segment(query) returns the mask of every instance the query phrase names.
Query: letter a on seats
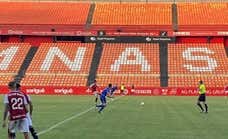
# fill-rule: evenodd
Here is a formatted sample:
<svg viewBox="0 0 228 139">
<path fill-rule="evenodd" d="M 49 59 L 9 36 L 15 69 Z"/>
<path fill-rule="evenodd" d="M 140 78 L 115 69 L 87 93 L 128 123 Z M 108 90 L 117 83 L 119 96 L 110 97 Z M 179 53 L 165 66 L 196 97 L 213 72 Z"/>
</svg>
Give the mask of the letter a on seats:
<svg viewBox="0 0 228 139">
<path fill-rule="evenodd" d="M 150 64 L 149 66 L 147 59 L 146 61 L 145 57 L 139 49 L 140 48 L 126 48 L 122 53 L 117 60 L 115 60 L 114 64 L 111 65 L 111 71 L 119 71 L 121 65 L 141 65 L 141 71 L 150 71 Z M 128 56 L 132 55 L 136 58 L 134 60 L 130 60 L 129 61 Z"/>
</svg>

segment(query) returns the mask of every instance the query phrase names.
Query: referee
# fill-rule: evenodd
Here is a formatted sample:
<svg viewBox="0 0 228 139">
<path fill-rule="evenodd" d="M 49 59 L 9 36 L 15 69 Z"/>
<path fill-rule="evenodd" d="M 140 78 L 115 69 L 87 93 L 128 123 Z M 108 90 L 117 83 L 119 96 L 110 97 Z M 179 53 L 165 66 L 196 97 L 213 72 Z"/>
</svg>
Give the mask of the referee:
<svg viewBox="0 0 228 139">
<path fill-rule="evenodd" d="M 197 104 L 200 108 L 202 113 L 203 112 L 208 113 L 208 105 L 206 103 L 206 88 L 202 80 L 200 80 L 199 83 L 199 95 L 197 103 Z M 201 104 L 201 101 L 203 103 L 205 107 L 205 112 L 204 109 Z"/>
</svg>

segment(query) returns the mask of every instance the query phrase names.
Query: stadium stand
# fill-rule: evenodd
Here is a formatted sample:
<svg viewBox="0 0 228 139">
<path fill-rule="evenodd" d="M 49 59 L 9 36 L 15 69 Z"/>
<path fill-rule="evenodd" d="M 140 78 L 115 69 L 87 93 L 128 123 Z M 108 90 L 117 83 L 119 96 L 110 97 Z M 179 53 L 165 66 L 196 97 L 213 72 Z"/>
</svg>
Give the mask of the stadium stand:
<svg viewBox="0 0 228 139">
<path fill-rule="evenodd" d="M 24 60 L 26 55 L 30 48 L 30 45 L 26 43 L 0 43 L 0 80 L 0 85 L 2 85 L 4 86 L 8 84 L 8 82 L 14 80 L 14 77 L 17 75 L 21 65 L 22 65 L 23 61 Z"/>
<path fill-rule="evenodd" d="M 0 23 L 3 24 L 19 24 L 40 25 L 45 24 L 49 25 L 53 25 L 60 24 L 67 25 L 71 24 L 75 25 L 85 25 L 90 5 L 89 3 L 57 3 L 53 2 L 49 3 L 44 3 L 22 2 L 0 2 L 1 11 L 0 18 Z M 26 18 L 26 23 L 25 21 Z"/>
<path fill-rule="evenodd" d="M 141 3 L 137 2 L 133 3 L 89 3 L 65 2 L 61 3 L 53 2 L 15 2 L 0 2 L 1 9 L 0 16 L 0 22 L 1 26 L 0 33 L 0 42 L 28 42 L 34 46 L 38 46 L 42 43 L 35 56 L 27 65 L 29 67 L 22 82 L 23 85 L 30 86 L 84 86 L 97 77 L 98 81 L 101 86 L 105 86 L 110 82 L 114 84 L 119 84 L 123 83 L 127 86 L 135 85 L 144 87 L 151 86 L 159 87 L 162 83 L 163 78 L 168 79 L 170 87 L 176 86 L 178 87 L 188 86 L 195 86 L 199 79 L 204 79 L 209 86 L 223 86 L 227 79 L 227 57 L 223 47 L 228 45 L 227 33 L 228 19 L 228 3 L 177 3 L 177 7 L 172 9 L 172 3 Z M 183 44 L 170 44 L 168 48 L 168 75 L 164 77 L 163 73 L 167 73 L 165 68 L 161 68 L 161 64 L 165 65 L 159 57 L 159 44 L 133 44 L 128 43 L 110 44 L 106 43 L 101 45 L 97 51 L 103 50 L 100 58 L 95 50 L 95 44 L 85 44 L 74 42 L 69 43 L 62 40 L 58 41 L 56 36 L 61 37 L 69 37 L 74 36 L 83 38 L 81 42 L 84 42 L 84 37 L 91 36 L 96 36 L 101 29 L 106 32 L 106 35 L 112 35 L 121 32 L 126 35 L 157 36 L 163 32 L 169 36 L 177 34 L 176 41 Z M 19 46 L 18 51 L 13 59 L 9 57 L 15 53 L 9 53 L 8 60 L 9 64 L 1 65 L 1 71 L 0 78 L 3 79 L 2 84 L 5 80 L 9 81 L 16 75 L 23 77 L 25 70 L 23 70 L 23 61 L 31 46 L 25 43 L 2 43 L 0 48 L 1 52 L 1 63 L 5 62 L 4 61 L 6 50 L 13 45 Z M 91 66 L 92 58 L 94 58 L 95 64 L 99 67 Z M 173 28 L 174 22 L 177 32 Z M 167 84 L 161 86 L 166 88 Z M 96 45 L 100 45 L 99 40 Z M 225 44 L 215 44 L 219 42 Z M 79 56 L 75 60 L 75 55 Z M 123 61 L 124 55 L 126 63 Z M 153 35 L 146 34 L 151 32 Z M 196 50 L 200 52 L 192 52 Z M 96 56 L 93 55 L 94 51 Z"/>
<path fill-rule="evenodd" d="M 168 63 L 169 70 L 168 68 L 169 76 L 169 87 L 195 87 L 197 84 L 199 80 L 204 80 L 207 85 L 211 87 L 223 87 L 228 80 L 227 71 L 228 73 L 228 58 L 226 57 L 226 53 L 223 44 L 203 44 L 197 43 L 199 44 L 170 44 L 168 48 L 169 52 L 168 61 L 169 65 Z"/>
<path fill-rule="evenodd" d="M 217 2 L 219 3 L 179 3 L 177 4 L 178 14 L 178 21 L 179 29 L 198 29 L 208 29 L 206 30 L 214 29 L 218 29 L 216 30 L 222 29 L 226 29 L 226 27 L 224 27 L 228 25 L 228 4 L 226 3 L 221 3 Z"/>
<path fill-rule="evenodd" d="M 32 86 L 85 86 L 86 84 L 87 78 L 89 71 L 94 50 L 94 44 L 71 43 L 43 43 L 39 48 L 35 56 L 26 73 L 26 75 L 22 82 L 23 85 Z"/>
<path fill-rule="evenodd" d="M 102 30 L 114 32 L 119 31 L 138 31 L 136 32 L 161 31 L 165 30 L 168 31 L 204 30 L 211 31 L 227 31 L 228 20 L 227 3 L 218 2 L 216 3 L 179 3 L 172 9 L 172 3 L 142 3 L 138 2 L 120 3 L 109 3 L 105 2 L 101 3 L 73 2 L 0 2 L 1 9 L 0 16 L 0 24 L 4 25 L 2 29 L 7 30 L 17 30 L 16 34 L 20 33 L 24 34 L 28 33 L 45 35 L 44 34 L 56 32 L 59 36 L 63 32 L 68 35 L 77 34 L 76 29 L 83 31 L 97 31 Z M 172 29 L 172 25 L 176 27 Z M 26 19 L 26 22 L 23 20 Z M 38 17 L 40 18 L 33 18 Z"/>
<path fill-rule="evenodd" d="M 133 84 L 136 86 L 160 86 L 159 75 L 160 70 L 159 63 L 159 48 L 158 44 L 137 44 L 129 43 L 127 44 L 121 43 L 117 44 L 104 44 L 103 49 L 103 51 L 100 63 L 98 68 L 97 75 L 97 79 L 100 85 L 105 87 L 108 83 L 119 84 L 123 83 L 127 86 L 131 86 Z"/>
<path fill-rule="evenodd" d="M 152 26 L 150 27 L 155 28 L 154 26 L 158 27 L 156 28 L 161 28 L 165 27 L 170 28 L 172 23 L 171 22 L 171 5 L 169 4 L 165 4 L 137 3 L 120 3 L 122 4 L 116 3 L 97 3 L 95 9 L 93 17 L 92 24 L 93 26 L 110 25 L 124 26 L 129 25 L 127 26 L 141 25 L 148 26 Z M 138 28 L 143 28 L 143 26 L 142 26 Z"/>
</svg>

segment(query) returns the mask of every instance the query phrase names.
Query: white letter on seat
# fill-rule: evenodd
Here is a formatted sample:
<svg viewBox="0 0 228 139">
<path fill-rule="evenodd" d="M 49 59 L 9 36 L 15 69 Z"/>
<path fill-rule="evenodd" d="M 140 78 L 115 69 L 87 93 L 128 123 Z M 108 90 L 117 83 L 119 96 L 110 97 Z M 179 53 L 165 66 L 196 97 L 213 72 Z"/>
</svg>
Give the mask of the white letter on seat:
<svg viewBox="0 0 228 139">
<path fill-rule="evenodd" d="M 142 53 L 139 49 L 140 48 L 126 48 L 122 53 L 117 60 L 115 60 L 114 64 L 111 65 L 111 71 L 119 71 L 120 66 L 121 64 L 124 65 L 141 65 L 141 71 L 150 71 L 150 66 Z M 132 54 L 136 57 L 135 58 L 134 60 L 130 60 L 126 59 Z"/>
<path fill-rule="evenodd" d="M 208 54 L 213 54 L 215 53 L 207 48 L 189 48 L 182 52 L 183 58 L 187 59 L 185 60 L 201 61 L 205 61 L 209 64 L 208 65 L 207 67 L 195 67 L 192 65 L 190 65 L 186 64 L 182 66 L 186 67 L 186 68 L 191 71 L 202 72 L 202 71 L 204 72 L 213 71 L 217 66 L 217 61 L 215 59 L 211 58 L 208 56 L 193 56 L 192 53 L 195 52 L 200 52 Z"/>
<path fill-rule="evenodd" d="M 7 48 L 6 50 L 4 50 L 0 53 L 0 57 L 3 57 L 3 59 L 0 64 L 0 70 L 6 70 L 8 67 L 13 58 L 18 50 L 19 47 L 11 47 Z"/>
<path fill-rule="evenodd" d="M 46 57 L 42 65 L 41 66 L 41 70 L 49 70 L 53 61 L 56 56 L 58 56 L 59 59 L 67 66 L 73 71 L 79 71 L 81 68 L 82 63 L 86 49 L 85 47 L 79 47 L 76 54 L 74 61 L 72 61 L 57 47 L 51 47 L 48 52 Z"/>
</svg>

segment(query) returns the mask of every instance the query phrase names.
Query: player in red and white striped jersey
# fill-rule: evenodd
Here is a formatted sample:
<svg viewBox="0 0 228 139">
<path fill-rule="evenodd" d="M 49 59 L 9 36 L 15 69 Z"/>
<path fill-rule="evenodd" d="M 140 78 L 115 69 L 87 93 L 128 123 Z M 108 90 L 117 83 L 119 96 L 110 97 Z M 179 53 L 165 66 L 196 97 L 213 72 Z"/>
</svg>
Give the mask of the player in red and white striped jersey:
<svg viewBox="0 0 228 139">
<path fill-rule="evenodd" d="M 33 105 L 31 99 L 29 95 L 25 93 L 20 90 L 21 85 L 18 83 L 16 83 L 16 89 L 21 91 L 25 96 L 27 103 L 28 101 L 29 108 L 29 112 L 26 113 L 26 117 L 28 122 L 29 127 L 29 131 L 30 131 L 33 138 L 34 139 L 38 139 L 38 136 L 32 124 L 32 119 L 31 118 L 33 110 Z"/>
<path fill-rule="evenodd" d="M 93 82 L 89 87 L 90 91 L 91 90 L 95 97 L 95 102 L 97 105 L 98 98 L 100 94 L 98 84 L 97 86 L 97 82 L 98 81 L 94 80 L 94 84 Z"/>
<path fill-rule="evenodd" d="M 28 136 L 29 130 L 29 128 L 28 123 L 26 117 L 28 102 L 27 102 L 24 94 L 17 90 L 16 89 L 16 82 L 12 81 L 13 82 L 9 82 L 8 86 L 10 90 L 10 92 L 9 93 L 5 95 L 4 100 L 5 107 L 3 119 L 3 127 L 6 127 L 6 122 L 8 114 L 9 112 L 9 122 L 8 127 L 9 135 L 9 139 L 15 139 L 15 134 L 16 130 L 18 130 L 24 134 L 24 139 L 29 139 L 29 134 Z"/>
</svg>

